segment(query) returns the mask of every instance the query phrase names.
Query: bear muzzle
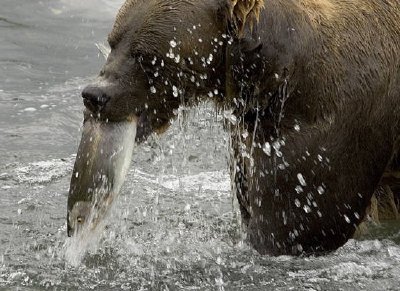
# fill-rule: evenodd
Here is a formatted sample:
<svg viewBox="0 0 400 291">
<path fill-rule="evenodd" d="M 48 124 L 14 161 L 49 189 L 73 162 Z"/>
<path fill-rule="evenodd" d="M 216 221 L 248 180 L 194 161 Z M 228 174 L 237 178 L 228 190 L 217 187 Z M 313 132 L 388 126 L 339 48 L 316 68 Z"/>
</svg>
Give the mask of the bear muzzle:
<svg viewBox="0 0 400 291">
<path fill-rule="evenodd" d="M 91 85 L 88 85 L 82 92 L 82 96 L 84 105 L 93 113 L 96 114 L 100 113 L 101 111 L 109 101 L 111 99 L 109 95 L 100 87 L 96 87 Z"/>
</svg>

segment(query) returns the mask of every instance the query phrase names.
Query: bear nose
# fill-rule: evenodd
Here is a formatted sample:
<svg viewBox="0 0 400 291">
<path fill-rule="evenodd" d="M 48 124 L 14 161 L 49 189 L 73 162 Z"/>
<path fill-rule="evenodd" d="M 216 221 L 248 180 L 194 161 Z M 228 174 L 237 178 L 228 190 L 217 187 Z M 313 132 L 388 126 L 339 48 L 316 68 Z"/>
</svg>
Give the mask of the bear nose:
<svg viewBox="0 0 400 291">
<path fill-rule="evenodd" d="M 82 92 L 83 101 L 85 105 L 89 109 L 94 112 L 99 112 L 106 104 L 110 99 L 110 97 L 101 89 L 97 87 L 87 86 Z"/>
</svg>

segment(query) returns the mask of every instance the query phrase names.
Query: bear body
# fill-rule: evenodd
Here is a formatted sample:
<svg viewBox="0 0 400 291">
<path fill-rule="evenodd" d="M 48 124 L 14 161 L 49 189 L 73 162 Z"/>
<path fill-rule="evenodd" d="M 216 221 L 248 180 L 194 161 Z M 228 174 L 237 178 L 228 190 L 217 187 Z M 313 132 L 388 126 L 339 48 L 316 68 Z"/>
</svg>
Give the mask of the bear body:
<svg viewBox="0 0 400 291">
<path fill-rule="evenodd" d="M 286 254 L 319 253 L 334 250 L 351 238 L 357 226 L 363 219 L 365 211 L 385 169 L 399 148 L 400 122 L 400 1 L 348 0 L 339 1 L 323 0 L 230 1 L 226 0 L 128 0 L 121 9 L 109 38 L 111 53 L 96 82 L 85 88 L 83 95 L 87 109 L 95 117 L 118 122 L 133 114 L 140 117 L 137 140 L 143 140 L 150 132 L 163 132 L 179 106 L 193 105 L 208 98 L 213 100 L 220 108 L 231 109 L 235 117 L 229 128 L 232 138 L 232 154 L 231 167 L 234 186 L 250 242 L 261 254 Z"/>
</svg>

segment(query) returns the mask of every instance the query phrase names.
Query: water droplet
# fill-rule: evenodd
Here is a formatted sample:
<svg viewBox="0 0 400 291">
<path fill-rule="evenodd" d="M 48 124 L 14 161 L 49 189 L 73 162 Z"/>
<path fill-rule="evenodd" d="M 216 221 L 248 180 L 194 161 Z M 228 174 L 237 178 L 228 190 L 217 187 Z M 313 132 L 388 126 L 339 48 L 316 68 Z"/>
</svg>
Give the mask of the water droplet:
<svg viewBox="0 0 400 291">
<path fill-rule="evenodd" d="M 296 198 L 295 200 L 295 204 L 299 209 L 301 206 L 300 200 Z"/>
<path fill-rule="evenodd" d="M 325 189 L 321 186 L 320 185 L 317 189 L 317 192 L 321 195 L 323 195 L 325 193 Z"/>
<path fill-rule="evenodd" d="M 266 142 L 263 147 L 263 149 L 264 153 L 268 155 L 269 156 L 271 156 L 271 146 L 269 142 Z"/>
<path fill-rule="evenodd" d="M 280 141 L 274 141 L 272 147 L 276 150 L 274 151 L 279 151 L 281 147 L 281 145 Z"/>
<path fill-rule="evenodd" d="M 307 205 L 305 205 L 304 204 L 303 209 L 306 213 L 310 213 L 311 212 L 311 208 Z"/>
<path fill-rule="evenodd" d="M 297 176 L 298 179 L 300 184 L 303 186 L 307 186 L 306 182 L 302 174 L 300 173 L 298 173 Z"/>
<path fill-rule="evenodd" d="M 176 86 L 174 86 L 172 87 L 173 91 L 173 95 L 174 97 L 178 97 L 179 93 L 178 95 L 178 90 Z"/>
<path fill-rule="evenodd" d="M 297 193 L 298 194 L 302 193 L 303 192 L 303 188 L 299 185 L 297 185 L 295 189 L 295 190 Z"/>
<path fill-rule="evenodd" d="M 209 54 L 209 56 L 207 60 L 207 63 L 210 64 L 213 60 L 213 55 L 211 54 Z"/>
<path fill-rule="evenodd" d="M 177 44 L 175 40 L 171 40 L 170 42 L 170 46 L 173 48 L 174 48 L 178 45 Z"/>
<path fill-rule="evenodd" d="M 153 86 L 150 87 L 150 92 L 153 94 L 157 93 L 156 92 L 156 88 Z"/>
<path fill-rule="evenodd" d="M 344 218 L 347 223 L 351 223 L 351 222 L 348 216 L 346 215 L 344 215 Z"/>
<path fill-rule="evenodd" d="M 294 128 L 298 133 L 300 131 L 300 127 L 297 123 L 294 127 Z"/>
<path fill-rule="evenodd" d="M 301 244 L 297 244 L 297 248 L 299 252 L 302 252 L 303 250 L 303 248 Z"/>
</svg>

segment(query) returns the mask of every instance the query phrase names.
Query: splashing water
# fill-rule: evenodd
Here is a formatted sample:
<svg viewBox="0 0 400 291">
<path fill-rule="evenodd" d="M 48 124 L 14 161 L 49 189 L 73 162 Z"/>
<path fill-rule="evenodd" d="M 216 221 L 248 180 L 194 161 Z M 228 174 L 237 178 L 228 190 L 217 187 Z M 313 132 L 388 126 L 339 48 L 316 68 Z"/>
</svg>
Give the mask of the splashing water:
<svg viewBox="0 0 400 291">
<path fill-rule="evenodd" d="M 3 60 L 0 69 L 4 81 L 0 90 L 0 159 L 0 289 L 43 290 L 292 290 L 398 290 L 398 279 L 400 275 L 400 236 L 398 222 L 374 226 L 362 241 L 352 240 L 337 251 L 322 257 L 276 257 L 261 256 L 247 245 L 237 217 L 237 208 L 233 208 L 226 154 L 229 137 L 221 125 L 222 118 L 208 105 L 186 113 L 174 123 L 165 136 L 151 138 L 137 150 L 121 194 L 104 225 L 96 229 L 96 233 L 85 232 L 83 236 L 67 239 L 65 222 L 68 185 L 79 136 L 82 106 L 79 95 L 83 87 L 104 62 L 97 57 L 94 43 L 100 43 L 110 30 L 115 12 L 121 3 L 109 0 L 69 1 L 42 1 L 20 0 L 17 7 L 14 0 L 4 0 L 1 5 L 5 15 L 15 22 L 22 22 L 25 26 L 9 28 L 5 25 L 0 27 L 4 41 L 0 42 Z M 225 120 L 232 124 L 238 123 L 235 116 L 225 111 Z M 275 155 L 273 144 L 265 145 L 266 154 Z M 27 33 L 32 37 L 21 39 L 16 36 Z M 44 55 L 44 49 L 51 45 L 51 53 Z M 326 189 L 323 184 L 317 191 L 322 195 Z M 27 107 L 38 110 L 23 112 Z"/>
</svg>

